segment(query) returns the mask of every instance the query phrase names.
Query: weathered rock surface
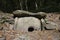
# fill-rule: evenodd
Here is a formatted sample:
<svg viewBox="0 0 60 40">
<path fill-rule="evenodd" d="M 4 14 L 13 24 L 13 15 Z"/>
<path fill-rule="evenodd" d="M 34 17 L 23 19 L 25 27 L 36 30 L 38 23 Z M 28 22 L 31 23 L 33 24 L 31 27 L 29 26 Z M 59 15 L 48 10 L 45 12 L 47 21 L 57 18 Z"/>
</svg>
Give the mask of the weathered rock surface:
<svg viewBox="0 0 60 40">
<path fill-rule="evenodd" d="M 47 25 L 46 23 L 47 27 L 48 28 L 54 28 L 58 30 L 60 30 L 60 21 L 59 17 L 60 19 L 60 14 L 56 13 L 51 13 L 47 14 L 46 20 L 47 18 L 46 22 L 47 20 Z"/>
<path fill-rule="evenodd" d="M 31 12 L 21 10 L 17 10 L 13 12 L 15 18 L 16 17 L 28 17 L 32 16 L 40 19 L 43 18 L 47 17 L 46 16 L 46 13 L 44 12 L 33 13 Z"/>
<path fill-rule="evenodd" d="M 23 31 L 28 32 L 28 28 L 31 27 L 33 27 L 35 31 L 35 28 L 37 30 L 41 30 L 41 25 L 40 20 L 34 17 L 23 17 L 21 18 L 17 18 L 15 19 L 16 23 L 15 21 L 15 25 L 14 29 L 19 31 Z"/>
</svg>

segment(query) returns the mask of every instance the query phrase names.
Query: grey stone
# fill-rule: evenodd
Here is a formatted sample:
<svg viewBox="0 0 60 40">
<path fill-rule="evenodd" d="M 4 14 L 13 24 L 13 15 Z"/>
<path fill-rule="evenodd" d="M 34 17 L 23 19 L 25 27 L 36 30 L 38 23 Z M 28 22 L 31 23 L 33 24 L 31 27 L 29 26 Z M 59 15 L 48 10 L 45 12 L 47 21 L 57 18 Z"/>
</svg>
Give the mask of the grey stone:
<svg viewBox="0 0 60 40">
<path fill-rule="evenodd" d="M 46 25 L 46 28 L 49 29 L 59 29 L 58 24 L 50 21 L 48 21 Z"/>
<path fill-rule="evenodd" d="M 34 17 L 24 17 L 20 18 L 15 18 L 14 30 L 23 31 L 28 32 L 28 28 L 31 27 L 32 27 L 37 30 L 42 30 L 40 29 L 41 25 L 40 20 Z"/>
<path fill-rule="evenodd" d="M 20 10 L 15 10 L 17 11 L 13 11 L 14 17 L 17 17 L 15 16 L 20 17 L 24 17 L 31 16 L 41 19 L 41 18 L 45 18 L 46 17 L 46 13 L 44 12 L 40 12 L 34 13 L 26 11 Z"/>
</svg>

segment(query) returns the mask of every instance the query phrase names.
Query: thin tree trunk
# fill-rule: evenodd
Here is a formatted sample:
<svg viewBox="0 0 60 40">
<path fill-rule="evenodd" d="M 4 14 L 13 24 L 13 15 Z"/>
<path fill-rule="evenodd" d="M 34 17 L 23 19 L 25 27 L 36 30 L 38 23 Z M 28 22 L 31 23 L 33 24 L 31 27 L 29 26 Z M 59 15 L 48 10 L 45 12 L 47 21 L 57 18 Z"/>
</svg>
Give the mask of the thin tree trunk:
<svg viewBox="0 0 60 40">
<path fill-rule="evenodd" d="M 26 9 L 28 11 L 27 0 L 25 1 Z"/>
<path fill-rule="evenodd" d="M 36 10 L 38 10 L 38 6 L 36 2 L 35 1 Z"/>
<path fill-rule="evenodd" d="M 21 10 L 23 10 L 22 5 L 22 0 L 19 0 L 20 4 Z"/>
</svg>

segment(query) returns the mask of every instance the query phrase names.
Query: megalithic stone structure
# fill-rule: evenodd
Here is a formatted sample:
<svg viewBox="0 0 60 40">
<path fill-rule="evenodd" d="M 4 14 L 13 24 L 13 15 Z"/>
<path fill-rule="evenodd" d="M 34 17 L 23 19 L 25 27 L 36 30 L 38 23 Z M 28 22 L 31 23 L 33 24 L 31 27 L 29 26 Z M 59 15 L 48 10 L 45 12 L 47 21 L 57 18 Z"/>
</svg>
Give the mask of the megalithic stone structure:
<svg viewBox="0 0 60 40">
<path fill-rule="evenodd" d="M 49 22 L 48 20 L 46 20 L 46 16 L 49 14 L 45 13 L 44 12 L 32 13 L 33 12 L 23 11 L 23 10 L 17 10 L 12 13 L 14 14 L 14 17 L 17 17 L 17 18 L 15 18 L 15 20 L 16 22 L 15 22 L 16 24 L 15 24 L 16 26 L 15 27 L 17 27 L 17 28 L 15 28 L 15 29 L 19 28 L 20 29 L 19 27 L 21 26 L 22 27 L 22 24 L 23 24 L 23 26 L 26 26 L 29 25 L 29 27 L 26 27 L 25 29 L 28 31 L 29 29 L 28 28 L 31 26 L 31 27 L 35 27 L 37 24 L 39 27 L 37 29 L 40 29 L 40 30 L 56 30 L 56 29 L 59 30 L 58 24 L 54 23 L 54 22 L 51 22 L 51 21 Z M 18 27 L 18 25 L 20 26 Z M 18 21 L 18 23 L 17 22 Z M 41 27 L 39 28 L 39 27 Z M 19 18 L 18 18 L 19 17 Z M 17 21 L 16 21 L 17 20 Z M 47 22 L 48 22 L 48 23 Z M 33 24 L 33 25 L 32 25 Z M 24 27 L 23 27 L 24 28 Z M 27 29 L 26 28 L 27 28 Z M 32 28 L 33 29 L 33 28 Z"/>
<path fill-rule="evenodd" d="M 15 21 L 14 30 L 17 30 L 18 32 L 18 30 L 27 32 L 30 31 L 37 30 L 41 30 L 41 23 L 40 19 L 44 18 L 42 19 L 44 19 L 46 15 L 47 14 L 43 12 L 35 13 L 30 12 L 26 11 L 17 10 L 13 12 L 14 16 L 15 18 L 16 16 Z M 18 17 L 19 17 L 19 18 L 18 19 Z"/>
</svg>

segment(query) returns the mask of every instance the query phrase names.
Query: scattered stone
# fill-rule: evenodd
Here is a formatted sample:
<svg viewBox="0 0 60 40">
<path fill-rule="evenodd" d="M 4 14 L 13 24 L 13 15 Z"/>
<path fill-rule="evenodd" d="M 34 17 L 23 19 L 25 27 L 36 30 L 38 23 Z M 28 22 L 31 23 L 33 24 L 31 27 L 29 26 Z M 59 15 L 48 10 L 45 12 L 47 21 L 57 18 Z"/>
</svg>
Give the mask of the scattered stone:
<svg viewBox="0 0 60 40">
<path fill-rule="evenodd" d="M 60 14 L 56 13 L 49 13 L 49 15 L 48 13 L 46 17 L 47 21 L 46 19 L 47 25 L 46 23 L 47 26 L 46 27 L 50 29 L 55 29 L 60 30 L 60 19 L 59 21 Z"/>
</svg>

